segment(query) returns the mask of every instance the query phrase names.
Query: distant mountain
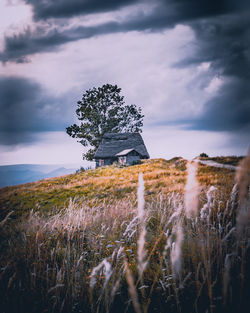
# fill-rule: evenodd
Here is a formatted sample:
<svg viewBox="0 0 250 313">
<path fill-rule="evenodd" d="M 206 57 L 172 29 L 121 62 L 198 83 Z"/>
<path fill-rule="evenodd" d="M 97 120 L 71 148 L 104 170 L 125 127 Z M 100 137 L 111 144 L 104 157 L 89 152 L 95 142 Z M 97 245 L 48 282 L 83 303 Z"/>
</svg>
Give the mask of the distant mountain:
<svg viewBox="0 0 250 313">
<path fill-rule="evenodd" d="M 47 178 L 52 177 L 56 177 L 58 176 L 70 174 L 75 172 L 77 170 L 75 169 L 68 169 L 63 167 L 59 167 L 61 168 L 58 168 L 52 171 L 47 174 Z"/>
<path fill-rule="evenodd" d="M 36 181 L 41 179 L 53 177 L 74 173 L 78 167 L 76 166 L 73 168 L 66 168 L 59 165 L 49 165 L 27 164 L 20 164 L 16 165 L 10 165 L 0 166 L 0 187 L 16 185 Z"/>
</svg>

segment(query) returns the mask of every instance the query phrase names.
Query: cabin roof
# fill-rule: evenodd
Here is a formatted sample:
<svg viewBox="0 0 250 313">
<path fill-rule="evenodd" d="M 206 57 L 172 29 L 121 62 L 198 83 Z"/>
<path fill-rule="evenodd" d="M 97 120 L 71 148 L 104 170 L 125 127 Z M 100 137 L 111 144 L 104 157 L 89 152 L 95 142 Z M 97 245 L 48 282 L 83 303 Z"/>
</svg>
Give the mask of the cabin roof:
<svg viewBox="0 0 250 313">
<path fill-rule="evenodd" d="M 95 159 L 101 158 L 105 158 L 114 157 L 118 155 L 116 154 L 124 153 L 121 155 L 125 155 L 124 152 L 126 150 L 131 150 L 128 153 L 133 150 L 137 151 L 141 156 L 143 158 L 149 158 L 149 155 L 143 140 L 140 134 L 138 133 L 106 133 L 103 137 L 101 142 L 95 154 Z"/>
<path fill-rule="evenodd" d="M 116 156 L 124 156 L 131 152 L 131 151 L 135 151 L 135 149 L 131 148 L 133 149 L 126 149 L 116 154 Z"/>
</svg>

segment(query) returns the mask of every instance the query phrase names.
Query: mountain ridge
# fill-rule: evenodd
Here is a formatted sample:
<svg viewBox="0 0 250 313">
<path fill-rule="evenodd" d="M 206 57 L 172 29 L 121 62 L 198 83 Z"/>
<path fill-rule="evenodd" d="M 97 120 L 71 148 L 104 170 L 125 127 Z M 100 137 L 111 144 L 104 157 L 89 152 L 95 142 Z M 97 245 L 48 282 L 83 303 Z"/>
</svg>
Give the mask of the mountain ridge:
<svg viewBox="0 0 250 313">
<path fill-rule="evenodd" d="M 0 166 L 0 188 L 7 186 L 13 186 L 32 182 L 48 178 L 60 176 L 74 173 L 78 167 L 70 168 L 66 168 L 63 164 L 55 165 L 51 165 L 29 164 L 15 164 L 13 165 L 4 165 Z"/>
</svg>

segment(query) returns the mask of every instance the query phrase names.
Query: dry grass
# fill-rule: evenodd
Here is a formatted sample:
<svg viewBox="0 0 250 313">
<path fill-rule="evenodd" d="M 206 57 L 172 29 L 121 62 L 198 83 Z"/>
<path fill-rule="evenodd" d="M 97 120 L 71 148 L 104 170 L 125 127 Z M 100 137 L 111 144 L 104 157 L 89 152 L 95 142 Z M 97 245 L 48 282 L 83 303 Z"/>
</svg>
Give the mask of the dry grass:
<svg viewBox="0 0 250 313">
<path fill-rule="evenodd" d="M 183 192 L 185 177 L 185 168 L 186 160 L 176 158 L 168 161 L 162 159 L 150 160 L 146 160 L 141 165 L 119 168 L 114 166 L 106 167 L 70 175 L 47 179 L 32 183 L 0 189 L 0 218 L 6 216 L 9 211 L 14 210 L 16 216 L 27 214 L 32 210 L 41 210 L 45 213 L 49 213 L 55 208 L 60 209 L 68 205 L 69 199 L 73 199 L 77 202 L 83 202 L 89 205 L 98 205 L 104 202 L 109 203 L 118 199 L 123 199 L 132 194 L 136 195 L 137 181 L 139 173 L 143 173 L 145 182 L 146 196 L 173 191 Z"/>
<path fill-rule="evenodd" d="M 209 160 L 217 162 L 223 164 L 231 165 L 235 166 L 239 165 L 240 161 L 244 158 L 243 157 L 235 156 L 218 156 L 216 157 L 201 157 L 202 160 Z"/>
<path fill-rule="evenodd" d="M 1 225 L 1 247 L 5 253 L 1 255 L 0 286 L 2 297 L 0 301 L 0 311 L 7 312 L 182 312 L 246 312 L 249 305 L 249 247 L 250 223 L 245 218 L 243 224 L 240 217 L 247 212 L 249 218 L 249 162 L 245 162 L 243 170 L 237 174 L 239 181 L 238 185 L 234 185 L 234 173 L 228 170 L 214 169 L 199 164 L 197 178 L 201 185 L 198 210 L 187 216 L 184 204 L 185 162 L 177 160 L 169 162 L 162 160 L 151 161 L 131 168 L 118 169 L 111 167 L 65 177 L 70 185 L 79 182 L 81 176 L 84 184 L 89 179 L 97 195 L 110 184 L 109 180 L 101 176 L 107 173 L 115 185 L 110 190 L 110 197 L 104 200 L 72 201 L 63 209 L 59 208 L 44 215 L 42 209 L 31 211 L 14 223 L 10 214 Z M 38 186 L 42 183 L 45 193 L 47 181 L 22 186 L 25 196 L 29 189 L 40 190 Z M 135 189 L 119 198 L 115 196 L 117 188 L 124 188 L 129 186 Z M 138 178 L 139 171 L 143 173 L 145 191 L 141 177 L 137 196 Z M 48 180 L 52 184 L 57 185 L 58 180 Z M 172 184 L 179 184 L 178 193 Z M 192 191 L 186 187 L 186 193 Z M 244 180 L 244 188 L 240 184 Z M 16 188 L 11 192 L 19 192 Z M 215 186 L 210 185 L 216 180 Z"/>
</svg>

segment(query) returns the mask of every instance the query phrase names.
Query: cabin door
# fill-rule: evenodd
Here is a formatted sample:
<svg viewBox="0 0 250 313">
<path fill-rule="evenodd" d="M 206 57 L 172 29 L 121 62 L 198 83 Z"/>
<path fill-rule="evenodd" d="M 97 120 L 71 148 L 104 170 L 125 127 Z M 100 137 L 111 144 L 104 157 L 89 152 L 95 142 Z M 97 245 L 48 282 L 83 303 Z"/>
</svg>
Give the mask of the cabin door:
<svg viewBox="0 0 250 313">
<path fill-rule="evenodd" d="M 126 163 L 126 156 L 122 156 L 118 158 L 118 162 L 123 165 L 127 164 Z"/>
</svg>

